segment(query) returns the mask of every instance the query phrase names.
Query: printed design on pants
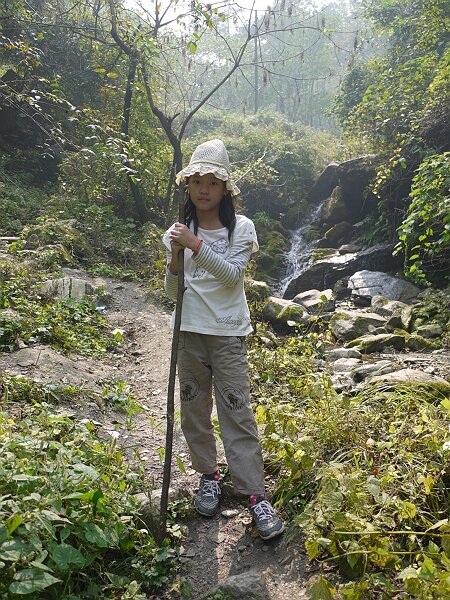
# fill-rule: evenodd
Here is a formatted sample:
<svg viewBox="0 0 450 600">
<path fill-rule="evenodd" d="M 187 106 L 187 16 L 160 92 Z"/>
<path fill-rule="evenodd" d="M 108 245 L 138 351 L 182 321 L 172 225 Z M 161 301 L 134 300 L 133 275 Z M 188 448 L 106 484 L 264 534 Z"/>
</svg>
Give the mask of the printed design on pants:
<svg viewBox="0 0 450 600">
<path fill-rule="evenodd" d="M 186 379 L 180 382 L 180 396 L 182 402 L 190 402 L 195 399 L 199 391 L 200 386 L 197 380 L 193 379 Z"/>
<path fill-rule="evenodd" d="M 208 244 L 211 249 L 216 253 L 222 255 L 226 254 L 226 253 L 229 248 L 229 243 L 226 239 L 221 239 L 215 241 L 210 244 Z M 207 271 L 201 267 L 197 266 L 193 274 L 192 279 L 201 278 L 205 275 Z"/>
<path fill-rule="evenodd" d="M 234 411 L 243 408 L 246 402 L 246 396 L 244 392 L 236 388 L 227 387 L 221 391 L 225 404 L 229 410 Z"/>
</svg>

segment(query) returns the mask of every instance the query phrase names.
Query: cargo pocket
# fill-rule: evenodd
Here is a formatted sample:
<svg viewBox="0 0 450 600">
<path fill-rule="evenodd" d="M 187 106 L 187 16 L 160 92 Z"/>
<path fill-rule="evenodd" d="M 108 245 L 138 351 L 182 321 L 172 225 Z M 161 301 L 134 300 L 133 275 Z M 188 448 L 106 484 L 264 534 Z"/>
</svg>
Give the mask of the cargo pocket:
<svg viewBox="0 0 450 600">
<path fill-rule="evenodd" d="M 238 355 L 246 355 L 246 350 L 245 337 L 243 336 L 240 337 L 236 336 L 230 336 L 228 344 L 228 348 L 231 353 Z"/>
</svg>

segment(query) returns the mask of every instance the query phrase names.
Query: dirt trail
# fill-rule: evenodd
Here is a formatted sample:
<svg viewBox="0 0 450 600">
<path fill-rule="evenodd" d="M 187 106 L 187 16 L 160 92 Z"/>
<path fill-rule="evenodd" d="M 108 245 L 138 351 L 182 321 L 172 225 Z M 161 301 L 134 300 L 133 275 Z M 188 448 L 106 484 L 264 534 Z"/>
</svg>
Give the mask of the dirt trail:
<svg viewBox="0 0 450 600">
<path fill-rule="evenodd" d="M 240 501 L 229 494 L 224 494 L 221 511 L 214 519 L 207 519 L 194 515 L 184 520 L 188 533 L 183 545 L 185 549 L 182 574 L 192 584 L 192 599 L 202 597 L 230 576 L 251 571 L 261 574 L 263 582 L 261 600 L 289 600 L 305 598 L 306 557 L 300 547 L 295 544 L 287 545 L 284 539 L 265 543 L 254 537 L 249 514 L 244 500 Z M 130 384 L 137 398 L 148 410 L 146 415 L 140 416 L 135 430 L 130 432 L 127 445 L 132 448 L 141 443 L 142 452 L 148 453 L 145 466 L 150 476 L 155 476 L 157 487 L 162 483 L 162 468 L 158 458 L 158 448 L 164 445 L 167 383 L 169 367 L 171 338 L 169 313 L 151 301 L 146 294 L 145 288 L 134 283 L 112 284 L 113 298 L 108 318 L 113 324 L 125 330 L 127 342 L 123 359 L 119 360 L 121 376 Z M 199 477 L 190 467 L 187 450 L 180 428 L 176 424 L 174 440 L 174 459 L 172 469 L 172 486 L 195 492 Z M 178 468 L 176 457 L 180 457 L 187 468 L 185 475 Z M 222 511 L 233 511 L 231 517 L 222 517 Z M 155 427 L 149 425 L 148 416 L 155 421 Z"/>
<path fill-rule="evenodd" d="M 13 375 L 23 375 L 42 382 L 71 383 L 91 388 L 102 385 L 111 378 L 124 380 L 130 387 L 137 400 L 144 408 L 144 412 L 134 418 L 131 428 L 124 413 L 105 411 L 93 401 L 81 406 L 68 408 L 80 418 L 88 418 L 97 425 L 99 437 L 114 436 L 131 463 L 139 462 L 156 488 L 161 487 L 163 470 L 159 450 L 164 446 L 165 434 L 167 385 L 170 357 L 171 337 L 169 312 L 151 300 L 143 284 L 88 277 L 84 272 L 66 269 L 66 275 L 88 279 L 95 286 L 104 285 L 106 293 L 110 295 L 105 316 L 112 325 L 123 330 L 125 343 L 121 352 L 102 361 L 78 357 L 67 358 L 44 346 L 29 348 L 0 357 L 0 371 L 6 371 Z M 286 537 L 268 542 L 255 538 L 245 501 L 224 492 L 221 512 L 210 520 L 193 514 L 183 520 L 188 534 L 183 542 L 184 554 L 181 573 L 192 585 L 191 600 L 201 598 L 232 575 L 251 573 L 262 583 L 257 597 L 261 600 L 288 600 L 305 598 L 305 579 L 311 575 L 301 545 L 286 543 Z M 188 452 L 178 422 L 175 423 L 174 456 L 172 470 L 172 488 L 194 493 L 198 484 L 198 476 L 190 467 Z M 187 473 L 182 473 L 177 464 L 179 458 L 185 466 Z M 160 595 L 157 600 L 178 597 Z M 221 514 L 228 510 L 227 517 Z"/>
</svg>

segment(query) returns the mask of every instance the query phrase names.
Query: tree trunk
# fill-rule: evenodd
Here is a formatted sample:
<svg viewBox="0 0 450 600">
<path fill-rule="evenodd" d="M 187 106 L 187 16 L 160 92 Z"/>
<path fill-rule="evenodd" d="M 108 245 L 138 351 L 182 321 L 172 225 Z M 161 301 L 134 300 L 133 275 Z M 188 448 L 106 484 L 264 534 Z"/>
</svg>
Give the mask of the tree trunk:
<svg viewBox="0 0 450 600">
<path fill-rule="evenodd" d="M 121 131 L 125 139 L 129 139 L 129 125 L 131 110 L 133 87 L 136 72 L 138 57 L 134 51 L 129 56 L 129 66 L 126 89 L 125 93 Z M 141 223 L 148 221 L 148 213 L 145 201 L 138 186 L 134 180 L 131 173 L 132 167 L 127 159 L 124 164 L 127 169 L 127 177 L 134 204 L 134 210 L 137 220 Z"/>
</svg>

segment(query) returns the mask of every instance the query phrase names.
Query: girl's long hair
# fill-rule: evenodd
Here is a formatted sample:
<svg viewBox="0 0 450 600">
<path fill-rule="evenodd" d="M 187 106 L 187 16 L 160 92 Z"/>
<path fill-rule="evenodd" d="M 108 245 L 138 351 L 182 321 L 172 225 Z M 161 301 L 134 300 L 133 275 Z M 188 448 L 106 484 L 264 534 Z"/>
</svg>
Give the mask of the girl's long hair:
<svg viewBox="0 0 450 600">
<path fill-rule="evenodd" d="M 229 191 L 222 199 L 219 205 L 219 218 L 223 226 L 228 229 L 228 239 L 230 240 L 236 224 L 236 215 L 234 203 L 231 193 Z M 187 228 L 193 221 L 194 227 L 194 234 L 197 235 L 199 225 L 195 206 L 191 199 L 188 191 L 186 189 L 186 198 L 184 208 L 184 218 Z"/>
</svg>

